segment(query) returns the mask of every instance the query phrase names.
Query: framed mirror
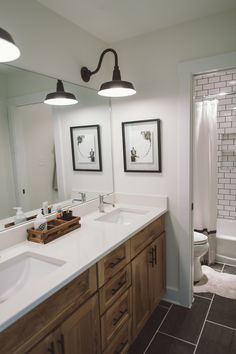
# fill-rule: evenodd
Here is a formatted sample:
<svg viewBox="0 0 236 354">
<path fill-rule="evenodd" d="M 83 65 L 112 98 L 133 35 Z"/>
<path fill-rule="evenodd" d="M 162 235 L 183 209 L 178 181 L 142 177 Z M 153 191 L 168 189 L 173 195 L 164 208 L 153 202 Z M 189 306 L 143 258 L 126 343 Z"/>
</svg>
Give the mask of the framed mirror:
<svg viewBox="0 0 236 354">
<path fill-rule="evenodd" d="M 79 102 L 72 106 L 50 106 L 43 103 L 47 93 L 55 92 L 57 79 L 6 65 L 0 63 L 0 199 L 0 230 L 4 230 L 6 225 L 10 226 L 14 223 L 15 207 L 20 207 L 28 218 L 35 215 L 46 200 L 54 212 L 61 207 L 69 206 L 88 201 L 98 197 L 102 193 L 113 193 L 111 137 L 110 105 L 109 99 L 98 96 L 95 90 L 87 88 L 71 83 L 63 81 L 65 90 L 74 94 Z M 102 161 L 102 169 L 93 170 L 85 169 L 77 170 L 73 169 L 73 155 L 70 129 L 77 126 L 99 126 L 100 150 L 100 157 Z M 92 139 L 89 135 L 91 128 L 86 134 L 87 140 Z M 91 166 L 95 159 L 90 159 Z M 88 145 L 84 144 L 88 150 Z M 92 148 L 96 147 L 95 143 Z"/>
</svg>

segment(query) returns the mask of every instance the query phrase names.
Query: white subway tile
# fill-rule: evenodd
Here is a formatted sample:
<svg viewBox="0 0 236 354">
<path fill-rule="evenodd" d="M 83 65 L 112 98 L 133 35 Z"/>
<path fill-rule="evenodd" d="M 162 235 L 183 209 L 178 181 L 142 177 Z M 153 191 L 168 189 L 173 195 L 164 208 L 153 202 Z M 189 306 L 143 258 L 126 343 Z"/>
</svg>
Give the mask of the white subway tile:
<svg viewBox="0 0 236 354">
<path fill-rule="evenodd" d="M 230 190 L 226 189 L 219 189 L 218 193 L 221 194 L 225 195 L 226 194 L 230 194 Z"/>
<path fill-rule="evenodd" d="M 232 80 L 232 74 L 227 74 L 229 75 L 222 75 L 220 78 L 221 81 L 227 81 Z"/>
<path fill-rule="evenodd" d="M 235 211 L 235 207 L 233 206 L 226 206 L 225 205 L 224 210 L 231 211 Z"/>
<path fill-rule="evenodd" d="M 209 83 L 213 83 L 218 82 L 220 81 L 220 77 L 218 76 L 214 76 L 216 77 L 209 78 Z"/>
<path fill-rule="evenodd" d="M 214 84 L 212 83 L 208 84 L 204 84 L 203 86 L 203 90 L 207 90 L 214 89 Z"/>
<path fill-rule="evenodd" d="M 215 88 L 224 88 L 228 85 L 227 84 L 226 82 L 217 82 L 213 85 L 215 85 Z"/>
<path fill-rule="evenodd" d="M 198 80 L 197 79 L 197 84 L 200 85 L 204 84 L 208 84 L 208 79 L 206 78 Z"/>
<path fill-rule="evenodd" d="M 226 205 L 224 206 L 229 205 L 229 200 L 219 200 L 218 204 L 219 202 L 219 205 Z"/>
<path fill-rule="evenodd" d="M 219 215 L 225 216 L 229 216 L 229 214 L 230 216 L 229 211 L 221 210 L 219 210 L 218 214 L 219 212 Z"/>
<path fill-rule="evenodd" d="M 234 201 L 235 200 L 235 196 L 231 195 L 225 195 L 225 199 L 227 200 Z"/>
</svg>

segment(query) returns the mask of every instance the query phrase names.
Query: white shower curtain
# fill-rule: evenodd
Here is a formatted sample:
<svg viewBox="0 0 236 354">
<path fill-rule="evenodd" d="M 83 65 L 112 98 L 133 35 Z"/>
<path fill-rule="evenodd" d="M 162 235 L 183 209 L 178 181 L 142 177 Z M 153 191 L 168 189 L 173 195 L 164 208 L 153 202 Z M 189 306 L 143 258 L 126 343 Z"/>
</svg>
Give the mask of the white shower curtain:
<svg viewBox="0 0 236 354">
<path fill-rule="evenodd" d="M 209 243 L 208 262 L 210 264 L 215 262 L 215 241 L 217 210 L 217 108 L 218 100 L 208 100 L 210 101 L 197 102 L 195 103 L 194 126 L 194 166 L 193 170 L 194 174 L 193 178 L 194 180 L 194 230 L 206 233 L 208 236 Z"/>
</svg>

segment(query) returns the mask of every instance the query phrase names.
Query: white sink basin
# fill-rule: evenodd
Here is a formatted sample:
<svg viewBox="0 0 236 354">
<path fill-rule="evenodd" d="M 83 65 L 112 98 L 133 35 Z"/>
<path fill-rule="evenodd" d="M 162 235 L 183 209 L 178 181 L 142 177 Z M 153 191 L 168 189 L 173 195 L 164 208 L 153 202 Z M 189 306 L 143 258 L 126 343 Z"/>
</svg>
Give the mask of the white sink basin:
<svg viewBox="0 0 236 354">
<path fill-rule="evenodd" d="M 141 216 L 145 215 L 148 211 L 145 210 L 133 209 L 119 208 L 104 215 L 96 219 L 97 221 L 106 222 L 123 225 L 129 225 L 137 221 L 139 221 Z"/>
<path fill-rule="evenodd" d="M 40 279 L 57 269 L 59 267 L 66 263 L 65 262 L 54 258 L 43 256 L 30 252 L 25 252 L 2 263 L 0 263 L 0 304 L 4 302 L 8 299 L 14 294 L 20 290 L 24 288 L 32 288 L 38 281 Z"/>
</svg>

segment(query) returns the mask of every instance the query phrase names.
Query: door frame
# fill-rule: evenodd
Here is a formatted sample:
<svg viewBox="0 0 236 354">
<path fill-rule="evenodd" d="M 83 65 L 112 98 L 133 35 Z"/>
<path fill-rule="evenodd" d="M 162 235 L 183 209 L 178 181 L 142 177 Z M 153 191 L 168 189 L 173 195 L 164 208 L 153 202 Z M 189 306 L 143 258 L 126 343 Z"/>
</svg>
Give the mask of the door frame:
<svg viewBox="0 0 236 354">
<path fill-rule="evenodd" d="M 228 69 L 236 67 L 236 51 L 224 54 L 185 62 L 178 64 L 179 90 L 180 95 L 179 104 L 178 139 L 178 214 L 180 241 L 179 248 L 180 270 L 179 283 L 180 287 L 179 292 L 179 299 L 181 304 L 190 308 L 193 300 L 193 214 L 192 210 L 193 194 L 193 105 L 192 79 L 194 75 L 204 73 Z"/>
</svg>

